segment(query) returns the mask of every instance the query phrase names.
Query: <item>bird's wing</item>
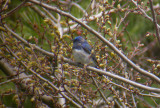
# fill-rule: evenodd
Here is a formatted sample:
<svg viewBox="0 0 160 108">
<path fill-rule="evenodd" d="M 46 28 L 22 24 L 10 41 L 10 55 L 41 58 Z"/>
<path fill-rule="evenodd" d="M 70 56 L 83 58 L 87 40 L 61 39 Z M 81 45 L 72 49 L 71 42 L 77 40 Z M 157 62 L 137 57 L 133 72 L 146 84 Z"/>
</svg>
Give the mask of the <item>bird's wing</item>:
<svg viewBox="0 0 160 108">
<path fill-rule="evenodd" d="M 83 50 L 89 54 L 91 54 L 91 50 L 92 50 L 91 46 L 86 42 L 82 44 L 82 48 L 85 49 Z M 96 64 L 98 67 L 98 63 L 97 60 L 95 56 L 95 54 L 92 54 L 91 56 L 93 60 Z"/>
<path fill-rule="evenodd" d="M 86 42 L 83 42 L 85 43 L 81 43 L 83 44 L 81 45 L 84 51 L 88 53 L 89 54 L 91 54 L 91 50 L 92 50 L 91 46 Z"/>
</svg>

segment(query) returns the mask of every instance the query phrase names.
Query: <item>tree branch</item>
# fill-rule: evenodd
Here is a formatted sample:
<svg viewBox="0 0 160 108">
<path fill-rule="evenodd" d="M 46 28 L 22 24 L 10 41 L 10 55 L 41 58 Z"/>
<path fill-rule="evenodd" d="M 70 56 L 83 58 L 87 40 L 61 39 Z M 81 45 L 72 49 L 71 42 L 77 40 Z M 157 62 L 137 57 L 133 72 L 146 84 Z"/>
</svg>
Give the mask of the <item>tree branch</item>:
<svg viewBox="0 0 160 108">
<path fill-rule="evenodd" d="M 17 12 L 15 11 L 19 9 L 28 1 L 26 0 L 25 0 L 15 8 L 10 11 L 7 13 L 5 13 L 7 14 L 0 19 L 3 19 L 7 17 L 15 12 Z"/>
<path fill-rule="evenodd" d="M 160 40 L 159 29 L 157 25 L 158 25 L 157 22 L 157 21 L 154 9 L 153 10 L 153 5 L 152 0 L 149 0 L 150 3 L 151 13 L 152 11 L 153 21 L 156 29 L 156 33 L 157 39 L 159 43 L 160 46 Z"/>
<path fill-rule="evenodd" d="M 143 15 L 151 21 L 153 21 L 153 20 L 150 16 L 146 15 L 148 14 L 139 6 L 138 5 L 136 2 L 137 1 L 131 0 L 134 5 L 143 13 Z M 160 28 L 160 25 L 157 24 L 158 28 Z"/>
<path fill-rule="evenodd" d="M 108 46 L 118 55 L 126 62 L 130 65 L 137 71 L 142 74 L 147 76 L 154 80 L 158 83 L 160 83 L 160 79 L 156 76 L 154 74 L 150 73 L 143 69 L 138 66 L 129 59 L 120 51 L 110 42 L 106 39 L 100 34 L 96 31 L 92 29 L 92 28 L 80 21 L 76 18 L 70 14 L 62 11 L 55 7 L 51 6 L 48 5 L 39 1 L 35 0 L 30 0 L 30 2 L 40 5 L 47 9 L 54 11 L 60 14 L 61 15 L 63 15 L 68 17 L 78 23 L 89 31 L 97 37 Z"/>
<path fill-rule="evenodd" d="M 42 103 L 43 102 L 49 106 L 52 107 L 56 106 L 54 102 L 54 99 L 50 96 L 49 96 L 42 94 L 43 93 L 39 90 L 38 92 L 34 92 L 33 88 L 35 88 L 31 86 L 33 86 L 31 82 L 30 84 L 31 78 L 30 80 L 29 76 L 24 73 L 17 74 L 17 72 L 13 70 L 13 68 L 4 60 L 6 59 L 0 59 L 0 69 L 8 76 L 14 76 L 18 77 L 14 79 L 19 79 L 22 81 L 17 81 L 17 83 L 19 83 L 21 85 L 22 89 L 28 90 L 30 94 L 31 93 L 33 95 L 37 94 L 42 99 Z"/>
<path fill-rule="evenodd" d="M 126 83 L 134 86 L 145 90 L 154 92 L 159 93 L 160 93 L 160 89 L 150 87 L 143 85 L 139 83 L 137 83 L 135 82 L 122 77 L 111 73 L 111 72 L 104 71 L 93 67 L 88 66 L 87 69 L 88 70 L 104 75 L 106 75 L 113 78 L 117 79 Z M 33 46 L 33 48 L 48 56 L 53 57 L 54 57 L 54 54 L 50 52 L 44 50 L 37 46 L 30 43 L 29 43 L 13 31 L 6 26 L 8 25 L 4 25 L 7 30 L 12 33 L 13 36 L 24 43 L 25 45 L 29 46 Z M 83 69 L 83 66 L 81 66 L 70 60 L 64 57 L 60 57 L 58 58 L 62 60 L 60 61 L 63 61 L 72 65 L 82 67 Z"/>
</svg>

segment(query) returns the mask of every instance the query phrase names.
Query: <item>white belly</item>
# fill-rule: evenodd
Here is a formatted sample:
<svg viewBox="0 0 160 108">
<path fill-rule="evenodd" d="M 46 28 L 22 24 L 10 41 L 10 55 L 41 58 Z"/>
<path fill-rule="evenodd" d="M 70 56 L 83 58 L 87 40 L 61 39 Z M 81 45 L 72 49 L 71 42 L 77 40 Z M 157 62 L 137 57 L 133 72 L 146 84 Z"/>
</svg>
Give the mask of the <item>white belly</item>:
<svg viewBox="0 0 160 108">
<path fill-rule="evenodd" d="M 88 64 L 92 66 L 96 66 L 96 65 L 93 61 L 90 56 L 91 55 L 87 53 L 83 50 L 79 50 L 75 49 L 71 52 L 73 53 L 74 61 L 82 64 Z"/>
</svg>

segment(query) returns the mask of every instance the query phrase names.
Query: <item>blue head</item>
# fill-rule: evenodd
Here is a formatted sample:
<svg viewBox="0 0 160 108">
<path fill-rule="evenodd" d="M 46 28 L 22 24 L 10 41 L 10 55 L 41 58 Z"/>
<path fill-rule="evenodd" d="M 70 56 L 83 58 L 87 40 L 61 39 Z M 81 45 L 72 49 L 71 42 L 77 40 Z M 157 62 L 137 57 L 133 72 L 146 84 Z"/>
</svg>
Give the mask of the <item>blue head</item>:
<svg viewBox="0 0 160 108">
<path fill-rule="evenodd" d="M 81 49 L 83 45 L 87 43 L 88 44 L 86 40 L 82 37 L 80 36 L 78 36 L 74 38 L 73 41 L 73 49 Z"/>
<path fill-rule="evenodd" d="M 83 37 L 79 36 L 78 36 L 73 39 L 73 43 L 80 43 L 85 42 L 85 39 Z"/>
</svg>

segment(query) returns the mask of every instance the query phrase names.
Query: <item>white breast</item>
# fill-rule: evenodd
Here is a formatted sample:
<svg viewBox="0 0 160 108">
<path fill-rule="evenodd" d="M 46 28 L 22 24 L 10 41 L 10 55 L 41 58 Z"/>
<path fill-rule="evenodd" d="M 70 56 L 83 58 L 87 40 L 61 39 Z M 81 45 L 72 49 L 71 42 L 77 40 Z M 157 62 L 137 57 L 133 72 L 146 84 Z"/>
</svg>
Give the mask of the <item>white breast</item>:
<svg viewBox="0 0 160 108">
<path fill-rule="evenodd" d="M 74 59 L 74 61 L 82 64 L 90 64 L 92 66 L 96 66 L 96 65 L 92 60 L 90 56 L 91 55 L 87 53 L 83 50 L 73 49 L 72 52 Z"/>
</svg>

